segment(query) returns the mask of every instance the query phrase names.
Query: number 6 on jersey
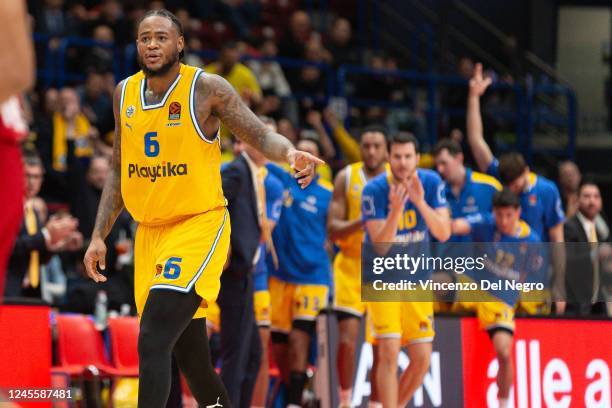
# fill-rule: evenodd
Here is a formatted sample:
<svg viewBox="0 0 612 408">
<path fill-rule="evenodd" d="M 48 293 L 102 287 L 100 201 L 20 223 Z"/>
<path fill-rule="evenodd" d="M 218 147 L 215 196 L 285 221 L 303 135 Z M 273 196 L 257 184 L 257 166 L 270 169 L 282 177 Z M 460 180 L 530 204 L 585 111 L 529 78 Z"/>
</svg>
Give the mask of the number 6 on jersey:
<svg viewBox="0 0 612 408">
<path fill-rule="evenodd" d="M 157 137 L 157 132 L 149 132 L 144 135 L 144 152 L 147 157 L 154 157 L 158 156 L 160 148 L 159 143 L 155 138 Z"/>
</svg>

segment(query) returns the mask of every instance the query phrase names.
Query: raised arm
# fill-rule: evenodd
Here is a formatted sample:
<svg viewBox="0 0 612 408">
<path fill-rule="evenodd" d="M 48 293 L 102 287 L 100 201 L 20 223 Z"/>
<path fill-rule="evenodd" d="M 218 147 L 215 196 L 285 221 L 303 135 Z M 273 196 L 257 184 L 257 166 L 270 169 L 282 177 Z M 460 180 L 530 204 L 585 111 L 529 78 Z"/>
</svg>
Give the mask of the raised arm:
<svg viewBox="0 0 612 408">
<path fill-rule="evenodd" d="M 321 144 L 323 157 L 329 160 L 334 158 L 336 154 L 336 151 L 332 142 L 323 124 L 322 117 L 321 113 L 315 110 L 311 110 L 307 115 L 306 120 L 309 125 L 311 125 L 318 135 Z"/>
<path fill-rule="evenodd" d="M 330 240 L 335 241 L 343 238 L 361 229 L 363 224 L 361 217 L 350 221 L 346 219 L 347 213 L 346 186 L 347 169 L 345 168 L 338 173 L 334 181 L 334 187 L 332 200 L 328 212 L 328 217 L 327 228 Z"/>
<path fill-rule="evenodd" d="M 28 89 L 34 84 L 34 55 L 26 8 L 26 0 L 0 1 L 0 27 L 2 27 L 2 34 L 0 38 L 0 48 L 2 52 L 0 56 L 0 72 L 2 72 L 2 79 L 0 89 L 0 104 L 10 97 Z"/>
<path fill-rule="evenodd" d="M 88 276 L 97 282 L 102 282 L 106 281 L 106 277 L 97 272 L 96 266 L 99 262 L 100 269 L 105 270 L 105 263 L 106 247 L 104 241 L 107 236 L 110 232 L 115 221 L 124 207 L 121 191 L 121 131 L 120 108 L 120 99 L 122 83 L 116 86 L 113 98 L 113 106 L 115 122 L 115 127 L 113 147 L 113 155 L 110 170 L 104 187 L 99 205 L 95 224 L 90 243 L 85 255 L 84 260 L 85 265 Z"/>
<path fill-rule="evenodd" d="M 486 172 L 494 158 L 490 148 L 484 138 L 481 110 L 480 107 L 480 98 L 491 83 L 491 78 L 483 78 L 482 69 L 482 64 L 478 63 L 475 67 L 474 74 L 469 83 L 469 91 L 467 105 L 467 136 L 470 147 L 477 163 L 478 167 L 481 172 Z"/>
<path fill-rule="evenodd" d="M 198 80 L 198 92 L 204 99 L 204 103 L 200 105 L 211 114 L 221 120 L 223 124 L 229 128 L 234 135 L 254 147 L 265 155 L 270 160 L 280 162 L 288 162 L 294 169 L 298 170 L 296 177 L 302 187 L 306 187 L 315 175 L 315 165 L 324 163 L 323 161 L 308 153 L 296 150 L 290 141 L 283 136 L 269 129 L 243 102 L 232 86 L 220 76 L 211 74 L 202 74 Z"/>
</svg>

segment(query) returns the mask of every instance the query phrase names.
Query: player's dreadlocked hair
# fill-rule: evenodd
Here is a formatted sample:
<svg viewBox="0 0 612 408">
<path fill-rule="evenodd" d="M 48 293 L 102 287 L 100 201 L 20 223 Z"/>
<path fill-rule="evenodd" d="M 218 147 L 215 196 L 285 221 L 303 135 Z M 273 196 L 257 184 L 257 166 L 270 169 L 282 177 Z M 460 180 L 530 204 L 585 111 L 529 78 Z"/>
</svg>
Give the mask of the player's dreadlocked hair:
<svg viewBox="0 0 612 408">
<path fill-rule="evenodd" d="M 153 9 L 155 10 L 150 10 L 146 12 L 140 20 L 137 26 L 139 26 L 142 21 L 147 18 L 153 16 L 157 16 L 167 18 L 174 25 L 178 32 L 179 36 L 184 36 L 184 33 L 182 25 L 179 19 L 171 12 L 165 9 Z M 179 55 L 179 59 L 182 60 L 185 53 L 183 49 Z"/>
</svg>

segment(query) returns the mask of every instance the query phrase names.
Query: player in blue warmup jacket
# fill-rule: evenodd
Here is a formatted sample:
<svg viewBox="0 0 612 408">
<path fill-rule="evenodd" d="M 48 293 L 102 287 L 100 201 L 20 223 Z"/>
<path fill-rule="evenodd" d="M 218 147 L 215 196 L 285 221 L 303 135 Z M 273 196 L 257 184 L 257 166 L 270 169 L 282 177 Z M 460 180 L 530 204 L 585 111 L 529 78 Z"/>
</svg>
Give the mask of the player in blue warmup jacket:
<svg viewBox="0 0 612 408">
<path fill-rule="evenodd" d="M 555 184 L 544 177 L 531 172 L 522 155 L 518 153 L 509 153 L 504 155 L 498 160 L 492 153 L 484 138 L 482 119 L 480 111 L 480 98 L 491 83 L 491 79 L 483 77 L 481 64 L 476 64 L 474 75 L 470 81 L 469 90 L 467 116 L 467 137 L 476 161 L 480 170 L 498 178 L 504 186 L 508 187 L 520 197 L 521 210 L 521 218 L 546 242 L 564 242 L 563 226 L 565 217 L 559 192 Z M 555 280 L 555 285 L 552 289 L 557 313 L 563 313 L 565 308 L 564 295 L 565 254 L 563 247 L 558 245 L 551 248 L 554 253 L 552 257 Z M 537 302 L 521 301 L 519 305 L 521 310 L 529 314 L 549 313 L 549 308 L 547 302 Z"/>
<path fill-rule="evenodd" d="M 320 310 L 327 306 L 330 281 L 330 262 L 326 247 L 327 235 L 326 228 L 328 208 L 331 201 L 333 185 L 317 176 L 307 188 L 303 189 L 295 182 L 295 177 L 279 166 L 268 163 L 268 170 L 280 179 L 285 188 L 284 204 L 279 221 L 273 233 L 273 240 L 278 258 L 278 269 L 270 268 L 269 288 L 271 300 L 271 329 L 274 355 L 284 380 L 288 385 L 288 405 L 300 407 L 303 389 L 306 379 L 307 360 L 310 340 L 315 328 L 315 320 Z M 297 145 L 318 156 L 320 151 L 318 144 L 314 141 L 302 139 Z"/>
<path fill-rule="evenodd" d="M 470 301 L 460 301 L 456 303 L 456 310 L 470 310 L 476 312 L 481 328 L 487 330 L 495 350 L 499 365 L 497 376 L 499 408 L 509 407 L 509 395 L 513 381 L 514 371 L 512 361 L 512 352 L 514 325 L 514 307 L 519 297 L 516 290 L 506 290 L 505 283 L 513 281 L 527 282 L 526 275 L 541 275 L 545 264 L 540 251 L 541 238 L 526 222 L 520 219 L 521 213 L 520 198 L 508 188 L 495 194 L 493 201 L 493 214 L 478 214 L 453 220 L 453 234 L 469 236 L 472 241 L 485 243 L 473 252 L 475 256 L 486 256 L 485 267 L 482 271 L 471 269 L 466 270 L 465 274 L 481 288 L 484 281 L 493 282 L 502 282 L 502 288 L 491 287 L 487 290 L 468 294 Z M 459 299 L 467 293 L 461 292 Z"/>
<path fill-rule="evenodd" d="M 399 134 L 392 136 L 388 142 L 390 171 L 377 176 L 368 182 L 362 191 L 362 213 L 365 225 L 366 243 L 410 243 L 407 249 L 419 247 L 418 243 L 428 243 L 432 237 L 445 242 L 451 234 L 449 213 L 443 191 L 444 185 L 438 174 L 433 171 L 417 168 L 419 157 L 417 140 L 411 135 Z M 370 302 L 369 307 L 378 347 L 378 367 L 375 379 L 380 401 L 384 407 L 405 406 L 422 382 L 428 369 L 434 335 L 433 322 L 433 302 L 429 301 L 414 302 Z M 410 364 L 397 383 L 397 359 L 401 345 L 407 345 Z"/>
</svg>

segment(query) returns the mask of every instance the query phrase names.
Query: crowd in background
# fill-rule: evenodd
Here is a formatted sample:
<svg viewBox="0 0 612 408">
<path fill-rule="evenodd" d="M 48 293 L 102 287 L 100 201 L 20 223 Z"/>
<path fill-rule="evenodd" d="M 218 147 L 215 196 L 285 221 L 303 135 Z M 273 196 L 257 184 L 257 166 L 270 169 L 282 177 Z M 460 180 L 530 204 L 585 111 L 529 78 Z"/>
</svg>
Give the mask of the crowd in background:
<svg viewBox="0 0 612 408">
<path fill-rule="evenodd" d="M 295 143 L 303 139 L 316 141 L 327 164 L 317 169 L 322 178 L 332 181 L 334 174 L 347 164 L 361 160 L 355 136 L 364 125 L 384 123 L 390 132 L 409 131 L 416 135 L 426 151 L 430 147 L 426 132 L 424 107 L 411 91 L 410 84 L 394 76 L 356 77 L 349 80 L 349 93 L 358 98 L 402 103 L 402 109 L 386 109 L 382 107 L 354 108 L 345 113 L 338 104 L 328 103 L 326 73 L 319 63 L 337 67 L 344 64 L 356 64 L 379 70 L 400 69 L 400 62 L 393 55 L 357 48 L 352 20 L 338 15 L 325 28 L 294 1 L 217 0 L 197 2 L 177 0 L 145 1 L 90 0 L 86 1 L 40 0 L 29 2 L 34 32 L 48 36 L 48 47 L 57 47 L 61 38 L 72 36 L 91 38 L 102 43 L 125 45 L 134 40 L 136 22 L 150 8 L 167 8 L 175 12 L 185 30 L 186 53 L 184 62 L 226 77 L 255 113 L 276 119 L 280 133 Z M 118 311 L 133 305 L 132 284 L 134 223 L 124 210 L 107 240 L 109 250 L 106 271 L 109 281 L 99 285 L 85 277 L 81 260 L 91 234 L 102 189 L 109 171 L 114 124 L 112 95 L 118 80 L 113 73 L 113 52 L 108 47 L 96 46 L 69 50 L 67 68 L 85 74 L 85 80 L 58 89 L 38 87 L 27 96 L 27 115 L 31 132 L 24 146 L 27 192 L 26 208 L 35 211 L 37 230 L 41 230 L 40 278 L 43 283 L 33 288 L 30 281 L 31 265 L 18 260 L 23 255 L 16 249 L 8 271 L 20 270 L 20 281 L 7 286 L 6 297 L 35 297 L 68 311 L 93 313 L 98 290 L 107 291 L 109 308 Z M 574 163 L 560 164 L 559 185 L 568 216 L 576 211 L 580 171 Z M 446 117 L 440 125 L 439 137 L 450 137 L 464 144 L 465 115 Z M 468 88 L 448 89 L 442 98 L 445 107 L 465 109 Z M 284 57 L 308 61 L 314 65 L 288 69 L 268 58 Z M 457 62 L 456 73 L 467 80 L 474 70 L 474 62 L 466 56 Z M 222 138 L 223 157 L 226 162 L 233 159 L 232 136 L 225 131 Z M 507 95 L 492 92 L 484 104 L 503 104 Z M 209 60 L 199 51 L 219 49 L 217 59 Z M 433 167 L 431 156 L 423 154 L 421 166 Z M 493 123 L 486 128 L 495 130 L 504 128 L 504 123 Z M 39 62 L 43 64 L 42 49 L 37 47 Z M 265 58 L 242 62 L 245 56 Z"/>
</svg>

